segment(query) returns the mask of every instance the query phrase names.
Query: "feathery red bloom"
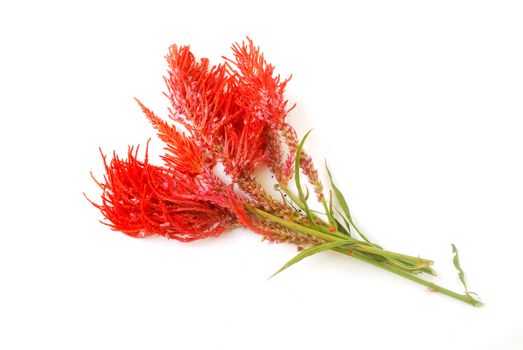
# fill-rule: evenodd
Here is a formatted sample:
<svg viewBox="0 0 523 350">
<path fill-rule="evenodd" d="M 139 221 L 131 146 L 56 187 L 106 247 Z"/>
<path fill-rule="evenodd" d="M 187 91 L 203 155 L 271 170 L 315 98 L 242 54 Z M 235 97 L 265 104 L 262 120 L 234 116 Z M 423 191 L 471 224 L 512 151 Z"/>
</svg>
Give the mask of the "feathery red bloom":
<svg viewBox="0 0 523 350">
<path fill-rule="evenodd" d="M 227 73 L 225 65 L 211 66 L 207 57 L 197 61 L 188 46 L 179 47 L 173 44 L 166 58 L 169 65 L 168 75 L 165 79 L 168 90 L 166 94 L 172 105 L 170 112 L 171 118 L 185 126 L 202 145 L 212 150 L 218 148 L 223 141 L 224 126 L 235 118 L 237 111 L 232 103 L 233 95 L 231 91 L 231 80 Z"/>
<path fill-rule="evenodd" d="M 204 145 L 213 155 L 213 160 L 222 160 L 228 174 L 235 178 L 247 175 L 263 164 L 268 165 L 281 178 L 282 159 L 281 144 L 277 130 L 289 111 L 283 95 L 288 79 L 284 81 L 274 74 L 274 67 L 267 63 L 257 47 L 248 38 L 248 44 L 234 44 L 233 49 L 235 60 L 228 60 L 227 65 L 210 66 L 208 59 L 204 58 L 198 61 L 190 51 L 189 46 L 172 46 L 168 55 L 169 73 L 167 78 L 168 96 L 172 105 L 171 118 L 181 123 L 190 131 L 199 145 Z"/>
<path fill-rule="evenodd" d="M 227 148 L 229 154 L 235 153 L 237 157 L 232 159 L 240 166 L 237 170 L 244 176 L 251 173 L 261 164 L 267 165 L 279 180 L 283 180 L 283 156 L 281 148 L 281 138 L 278 131 L 282 126 L 286 117 L 292 108 L 287 109 L 288 102 L 284 97 L 285 88 L 290 78 L 282 81 L 279 75 L 275 74 L 274 67 L 266 61 L 259 48 L 255 46 L 252 40 L 247 37 L 247 42 L 235 43 L 232 47 L 234 59 L 227 59 L 227 69 L 234 82 L 234 103 L 240 107 L 243 124 L 237 132 L 236 142 L 232 141 Z M 242 153 L 245 147 L 249 148 L 253 154 L 247 157 Z M 231 152 L 232 148 L 237 152 Z M 245 169 L 241 169 L 243 164 Z"/>
<path fill-rule="evenodd" d="M 205 164 L 205 157 L 204 152 L 196 143 L 192 137 L 188 137 L 177 130 L 175 126 L 169 124 L 157 116 L 137 99 L 135 99 L 153 126 L 158 132 L 158 136 L 166 145 L 165 150 L 168 152 L 162 158 L 168 166 L 175 168 L 182 173 L 191 174 L 199 174 L 203 172 L 203 168 Z"/>
<path fill-rule="evenodd" d="M 223 150 L 222 159 L 226 171 L 235 179 L 251 174 L 264 162 L 266 146 L 267 142 L 266 137 L 266 133 L 267 129 L 266 124 L 249 116 L 245 116 L 244 119 L 227 125 L 225 129 L 225 141 Z"/>
<path fill-rule="evenodd" d="M 250 38 L 247 38 L 247 42 L 235 43 L 232 47 L 234 60 L 228 59 L 230 73 L 234 78 L 238 87 L 238 92 L 236 101 L 246 112 L 267 123 L 276 128 L 282 124 L 288 114 L 294 107 L 287 108 L 288 101 L 284 96 L 285 89 L 290 78 L 282 80 L 280 76 L 275 74 L 273 65 L 267 63 L 264 56 Z"/>
<path fill-rule="evenodd" d="M 120 231 L 130 236 L 140 238 L 152 235 L 159 235 L 185 242 L 212 236 L 216 236 L 231 228 L 236 220 L 232 212 L 209 201 L 198 198 L 199 184 L 192 177 L 174 170 L 148 164 L 147 150 L 144 161 L 137 160 L 138 146 L 135 151 L 130 146 L 127 159 L 120 159 L 115 155 L 109 164 L 103 155 L 106 173 L 104 177 L 105 183 L 97 182 L 103 191 L 101 204 L 94 204 L 102 213 L 113 230 Z"/>
<path fill-rule="evenodd" d="M 223 65 L 211 66 L 206 58 L 196 60 L 189 47 L 172 45 L 166 58 L 169 66 L 168 75 L 165 79 L 168 90 L 166 94 L 172 105 L 169 116 L 188 131 L 188 136 L 159 117 L 137 100 L 144 113 L 157 131 L 160 139 L 165 142 L 166 155 L 161 156 L 168 168 L 149 165 L 146 157 L 143 162 L 138 161 L 130 148 L 127 160 L 121 160 L 116 155 L 109 165 L 105 163 L 107 175 L 105 183 L 99 185 L 103 189 L 102 204 L 98 206 L 113 228 L 134 236 L 157 234 L 181 240 L 189 240 L 214 235 L 237 222 L 261 232 L 242 207 L 249 202 L 240 195 L 233 195 L 228 186 L 214 175 L 213 168 L 217 161 L 222 162 L 226 173 L 245 190 L 245 181 L 253 178 L 253 174 L 261 165 L 267 165 L 279 180 L 286 180 L 290 171 L 284 167 L 280 133 L 287 124 L 283 121 L 289 111 L 283 94 L 288 80 L 282 81 L 251 40 L 247 38 L 247 43 L 233 45 L 234 59 Z M 258 201 L 256 205 L 274 207 L 273 203 L 263 191 L 245 192 Z"/>
</svg>

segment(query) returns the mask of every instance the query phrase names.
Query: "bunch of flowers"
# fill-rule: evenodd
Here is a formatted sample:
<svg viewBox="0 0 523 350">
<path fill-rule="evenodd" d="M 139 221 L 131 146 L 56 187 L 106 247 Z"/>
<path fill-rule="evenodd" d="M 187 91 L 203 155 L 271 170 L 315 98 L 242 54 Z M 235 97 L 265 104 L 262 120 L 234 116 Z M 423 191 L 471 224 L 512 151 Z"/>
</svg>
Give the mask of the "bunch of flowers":
<svg viewBox="0 0 523 350">
<path fill-rule="evenodd" d="M 280 269 L 277 273 L 306 257 L 325 250 L 332 250 L 369 263 L 424 285 L 432 289 L 473 305 L 481 304 L 466 288 L 455 248 L 455 263 L 465 288 L 465 294 L 456 293 L 419 277 L 422 273 L 435 275 L 431 260 L 388 251 L 368 239 L 354 224 L 345 198 L 333 182 L 329 171 L 331 190 L 325 195 L 324 188 L 311 158 L 303 149 L 308 134 L 300 141 L 295 130 L 287 122 L 287 116 L 294 107 L 285 97 L 285 88 L 290 79 L 282 79 L 253 42 L 248 37 L 244 42 L 232 44 L 232 57 L 217 65 L 211 65 L 207 58 L 196 59 L 188 46 L 171 46 L 167 55 L 168 71 L 165 81 L 167 88 L 166 95 L 170 103 L 167 121 L 136 100 L 166 146 L 162 166 L 149 164 L 147 147 L 143 159 L 139 160 L 139 147 L 129 147 L 126 159 L 114 154 L 111 161 L 102 153 L 106 173 L 102 181 L 96 181 L 102 191 L 100 204 L 92 202 L 106 218 L 103 222 L 115 230 L 137 238 L 158 235 L 185 242 L 219 235 L 236 227 L 243 226 L 261 235 L 269 241 L 292 243 L 299 247 L 300 253 Z M 274 188 L 281 198 L 277 198 L 261 186 L 255 174 L 263 167 L 269 168 L 275 180 Z M 310 210 L 310 201 L 317 201 L 323 212 Z M 218 164 L 222 165 L 227 181 L 215 173 Z M 309 189 L 301 183 L 304 176 L 315 194 L 309 195 Z"/>
</svg>

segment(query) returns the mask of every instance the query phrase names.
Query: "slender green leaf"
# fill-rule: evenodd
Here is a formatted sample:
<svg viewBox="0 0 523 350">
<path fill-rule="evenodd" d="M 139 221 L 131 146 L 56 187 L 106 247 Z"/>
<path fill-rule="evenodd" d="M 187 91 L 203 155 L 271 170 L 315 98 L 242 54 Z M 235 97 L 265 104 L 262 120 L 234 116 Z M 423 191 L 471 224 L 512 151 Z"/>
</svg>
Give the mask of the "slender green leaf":
<svg viewBox="0 0 523 350">
<path fill-rule="evenodd" d="M 301 252 L 288 262 L 272 275 L 269 279 L 273 277 L 286 269 L 291 266 L 307 257 L 323 251 L 328 250 L 345 245 L 355 244 L 353 240 L 341 240 L 339 241 L 329 242 L 314 246 L 307 249 Z"/>
<path fill-rule="evenodd" d="M 317 225 L 309 208 L 307 204 L 306 198 L 303 191 L 300 180 L 300 171 L 301 155 L 304 144 L 312 129 L 306 133 L 296 151 L 295 164 L 295 181 L 299 196 L 299 198 L 302 203 L 307 216 L 313 227 L 318 230 Z"/>
<path fill-rule="evenodd" d="M 454 254 L 453 263 L 455 267 L 458 271 L 458 274 L 459 278 L 465 289 L 465 293 L 468 294 L 468 288 L 465 279 L 465 274 L 460 265 L 458 253 L 458 251 L 455 245 L 451 243 L 452 247 L 452 251 Z"/>
<path fill-rule="evenodd" d="M 350 224 L 347 220 L 343 214 L 342 215 L 338 209 L 336 209 L 336 210 L 342 219 L 345 225 L 349 235 L 351 235 Z M 336 222 L 337 221 L 339 226 L 342 227 L 343 227 L 337 219 Z"/>
<path fill-rule="evenodd" d="M 330 182 L 336 196 L 336 198 L 341 208 L 347 217 L 348 220 L 352 221 L 352 219 L 348 205 L 343 195 L 336 185 L 335 184 L 333 180 L 331 172 L 326 163 L 326 167 Z"/>
<path fill-rule="evenodd" d="M 354 223 L 347 203 L 342 193 L 335 184 L 332 177 L 332 174 L 326 163 L 325 164 L 331 185 L 336 197 L 337 201 L 346 217 L 346 219 L 342 216 L 344 220 L 349 222 L 353 226 L 356 231 L 366 242 L 371 243 L 362 232 L 358 229 Z"/>
<path fill-rule="evenodd" d="M 322 197 L 321 202 L 324 208 L 325 212 L 325 216 L 327 216 L 329 225 L 335 226 L 337 230 L 336 224 L 334 220 L 334 218 L 332 214 L 332 192 L 330 191 L 329 203 L 328 204 L 324 197 Z"/>
</svg>

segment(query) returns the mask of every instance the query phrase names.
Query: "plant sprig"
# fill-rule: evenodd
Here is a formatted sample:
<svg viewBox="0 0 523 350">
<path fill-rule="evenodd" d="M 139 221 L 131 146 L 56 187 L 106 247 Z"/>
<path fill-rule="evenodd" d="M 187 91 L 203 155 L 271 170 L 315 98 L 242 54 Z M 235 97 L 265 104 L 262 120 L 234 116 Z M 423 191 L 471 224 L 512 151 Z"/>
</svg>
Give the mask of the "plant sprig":
<svg viewBox="0 0 523 350">
<path fill-rule="evenodd" d="M 285 185 L 280 187 L 299 208 L 304 211 L 311 223 L 310 227 L 296 222 L 289 222 L 257 209 L 253 209 L 258 215 L 271 219 L 281 225 L 298 232 L 308 234 L 325 241 L 325 243 L 312 246 L 301 252 L 285 264 L 269 278 L 271 278 L 304 259 L 318 253 L 330 250 L 345 254 L 369 263 L 426 286 L 433 290 L 465 302 L 477 307 L 484 304 L 470 294 L 465 279 L 465 275 L 460 265 L 457 248 L 452 245 L 454 255 L 453 262 L 458 271 L 458 275 L 465 289 L 464 295 L 457 293 L 415 275 L 426 274 L 437 276 L 431 266 L 432 261 L 418 257 L 414 257 L 385 250 L 377 244 L 369 240 L 355 224 L 345 197 L 334 181 L 332 173 L 326 162 L 325 165 L 332 190 L 328 206 L 324 205 L 329 224 L 336 222 L 336 232 L 325 232 L 324 228 L 327 224 L 323 220 L 319 220 L 316 214 L 309 207 L 307 201 L 309 196 L 304 196 L 301 183 L 299 169 L 300 156 L 306 140 L 310 133 L 310 130 L 304 137 L 298 146 L 295 167 L 295 181 L 299 196 L 295 196 Z M 351 228 L 361 237 L 361 241 L 350 236 Z M 338 213 L 344 223 L 345 227 L 334 217 L 334 212 Z M 336 202 L 332 201 L 333 197 L 336 198 Z"/>
<path fill-rule="evenodd" d="M 369 238 L 356 226 L 346 198 L 333 180 L 333 176 L 326 164 L 330 185 L 328 200 L 312 159 L 303 149 L 311 130 L 300 141 L 295 131 L 286 120 L 292 108 L 284 94 L 289 79 L 282 79 L 251 39 L 247 38 L 242 42 L 232 44 L 233 56 L 221 64 L 211 65 L 208 59 L 197 59 L 188 46 L 171 45 L 166 57 L 169 69 L 165 79 L 167 90 L 165 94 L 171 104 L 168 115 L 177 125 L 162 119 L 138 100 L 136 101 L 156 131 L 159 139 L 165 143 L 165 154 L 161 155 L 164 165 L 150 165 L 147 147 L 144 159 L 138 159 L 138 147 L 129 147 L 127 157 L 122 158 L 115 154 L 111 160 L 102 154 L 105 173 L 102 181 L 95 180 L 102 192 L 100 204 L 92 203 L 102 214 L 111 228 L 136 238 L 158 235 L 184 242 L 218 236 L 235 227 L 244 226 L 271 241 L 291 243 L 304 250 L 278 270 L 277 274 L 307 257 L 329 250 L 342 253 L 413 281 L 449 296 L 476 306 L 482 304 L 468 289 L 455 245 L 453 261 L 466 294 L 459 294 L 421 278 L 423 274 L 435 275 L 431 260 L 385 249 Z M 257 171 L 266 166 L 277 180 L 275 188 L 281 195 L 281 201 L 266 192 L 257 179 Z M 221 166 L 226 179 L 222 179 L 215 173 L 217 164 Z M 297 194 L 289 189 L 288 184 L 294 176 Z M 323 208 L 324 212 L 314 210 L 313 197 Z M 301 173 L 308 183 L 303 183 Z"/>
</svg>

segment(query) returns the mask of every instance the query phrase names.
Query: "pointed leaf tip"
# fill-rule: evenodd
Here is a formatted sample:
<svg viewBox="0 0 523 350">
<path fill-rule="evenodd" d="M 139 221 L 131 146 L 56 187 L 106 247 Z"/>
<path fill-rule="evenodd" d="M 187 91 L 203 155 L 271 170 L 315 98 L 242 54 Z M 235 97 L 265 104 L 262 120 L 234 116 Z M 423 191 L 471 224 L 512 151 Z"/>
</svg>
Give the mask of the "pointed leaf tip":
<svg viewBox="0 0 523 350">
<path fill-rule="evenodd" d="M 331 249 L 341 246 L 346 245 L 352 244 L 355 242 L 352 240 L 341 240 L 339 241 L 329 242 L 314 246 L 307 249 L 301 252 L 290 260 L 271 276 L 268 279 L 272 278 L 281 272 L 305 258 L 313 255 L 320 252 Z"/>
</svg>

